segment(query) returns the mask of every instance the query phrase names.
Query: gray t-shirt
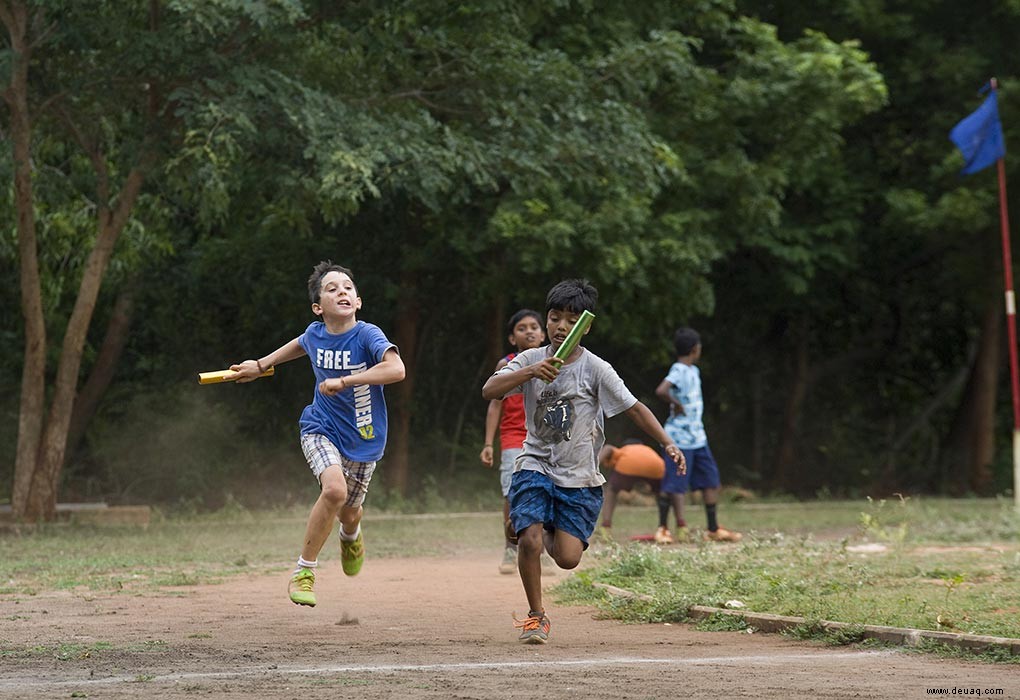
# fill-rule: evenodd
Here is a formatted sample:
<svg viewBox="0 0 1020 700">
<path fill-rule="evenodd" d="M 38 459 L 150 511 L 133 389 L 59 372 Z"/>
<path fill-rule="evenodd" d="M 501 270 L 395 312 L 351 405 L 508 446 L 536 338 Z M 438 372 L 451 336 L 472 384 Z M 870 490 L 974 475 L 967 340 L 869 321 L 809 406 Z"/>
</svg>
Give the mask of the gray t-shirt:
<svg viewBox="0 0 1020 700">
<path fill-rule="evenodd" d="M 580 357 L 572 363 L 563 365 L 557 379 L 547 384 L 540 379 L 532 379 L 507 393 L 523 393 L 527 431 L 522 452 L 516 461 L 515 471 L 532 470 L 546 474 L 557 486 L 573 488 L 601 486 L 606 481 L 597 467 L 597 456 L 604 443 L 604 416 L 613 417 L 635 405 L 637 400 L 610 364 L 584 348 Z M 551 345 L 523 351 L 496 373 L 507 373 L 535 364 L 552 355 Z"/>
</svg>

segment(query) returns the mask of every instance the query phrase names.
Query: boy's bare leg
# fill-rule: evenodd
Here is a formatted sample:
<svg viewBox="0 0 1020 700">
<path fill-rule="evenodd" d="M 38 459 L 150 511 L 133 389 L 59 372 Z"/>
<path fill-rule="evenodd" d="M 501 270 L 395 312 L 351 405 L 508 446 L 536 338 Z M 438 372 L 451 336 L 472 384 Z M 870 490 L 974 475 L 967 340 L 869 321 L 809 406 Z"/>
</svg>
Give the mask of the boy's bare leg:
<svg viewBox="0 0 1020 700">
<path fill-rule="evenodd" d="M 342 468 L 338 465 L 331 465 L 324 470 L 320 476 L 321 492 L 308 518 L 305 538 L 301 553 L 303 559 L 310 562 L 316 561 L 319 553 L 332 531 L 333 521 L 347 497 L 347 487 Z"/>
<path fill-rule="evenodd" d="M 361 505 L 354 507 L 344 505 L 341 507 L 337 517 L 340 521 L 343 527 L 343 531 L 349 535 L 354 535 L 359 525 L 363 515 L 363 508 Z"/>
<path fill-rule="evenodd" d="M 704 505 L 713 505 L 717 504 L 720 491 L 720 488 L 716 487 L 717 488 L 707 488 L 702 490 L 703 499 Z"/>
<path fill-rule="evenodd" d="M 542 523 L 534 523 L 518 533 L 518 569 L 531 611 L 543 611 L 541 583 L 541 567 L 540 558 L 544 543 L 544 528 Z"/>
<path fill-rule="evenodd" d="M 617 497 L 617 491 L 607 485 L 604 491 L 604 501 L 602 509 L 602 518 L 601 522 L 602 526 L 608 529 L 612 527 L 612 519 L 615 508 Z"/>
<path fill-rule="evenodd" d="M 582 540 L 561 530 L 556 530 L 551 533 L 545 532 L 552 538 L 552 546 L 547 549 L 559 567 L 565 569 L 573 569 L 579 564 L 584 550 Z"/>
<path fill-rule="evenodd" d="M 677 524 L 685 522 L 684 512 L 685 504 L 685 497 L 683 493 L 673 493 L 669 495 L 675 514 Z"/>
</svg>

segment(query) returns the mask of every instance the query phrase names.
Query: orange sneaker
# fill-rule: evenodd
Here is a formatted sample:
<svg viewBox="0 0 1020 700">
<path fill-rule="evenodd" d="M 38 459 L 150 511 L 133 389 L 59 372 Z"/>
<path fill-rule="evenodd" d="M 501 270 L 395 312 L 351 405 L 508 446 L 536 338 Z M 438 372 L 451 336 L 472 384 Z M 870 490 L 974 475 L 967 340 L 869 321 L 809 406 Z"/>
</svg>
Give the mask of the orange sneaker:
<svg viewBox="0 0 1020 700">
<path fill-rule="evenodd" d="M 519 639 L 522 643 L 539 644 L 543 644 L 547 642 L 550 629 L 550 622 L 544 611 L 538 612 L 531 611 L 524 620 L 519 620 L 514 617 L 514 627 L 522 629 Z"/>
<path fill-rule="evenodd" d="M 704 531 L 704 538 L 707 541 L 722 542 L 739 542 L 742 538 L 742 534 L 738 532 L 732 531 L 720 527 L 715 531 Z"/>
<path fill-rule="evenodd" d="M 661 525 L 656 531 L 654 535 L 654 542 L 661 545 L 669 545 L 675 543 L 675 539 L 669 529 Z"/>
</svg>

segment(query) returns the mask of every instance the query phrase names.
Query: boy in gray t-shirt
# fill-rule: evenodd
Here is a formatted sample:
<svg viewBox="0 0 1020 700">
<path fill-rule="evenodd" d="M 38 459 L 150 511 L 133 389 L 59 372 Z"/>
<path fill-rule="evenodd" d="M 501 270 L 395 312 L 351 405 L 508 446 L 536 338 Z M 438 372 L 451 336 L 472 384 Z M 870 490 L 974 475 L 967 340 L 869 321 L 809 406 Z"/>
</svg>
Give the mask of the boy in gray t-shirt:
<svg viewBox="0 0 1020 700">
<path fill-rule="evenodd" d="M 544 548 L 562 569 L 576 568 L 596 524 L 603 498 L 602 485 L 605 481 L 598 468 L 598 454 L 604 443 L 604 416 L 612 417 L 622 413 L 663 446 L 683 474 L 685 464 L 682 452 L 671 440 L 650 410 L 632 395 L 611 365 L 579 345 L 562 364 L 553 356 L 584 310 L 593 312 L 599 293 L 587 280 L 567 279 L 554 286 L 547 295 L 546 330 L 550 345 L 521 352 L 486 381 L 481 393 L 488 401 L 518 392 L 524 395 L 527 434 L 521 455 L 517 459 L 509 493 L 510 517 L 506 524 L 509 537 L 519 539 L 518 568 L 530 608 L 528 616 L 514 625 L 522 629 L 520 640 L 526 643 L 545 643 L 551 626 L 542 604 L 540 556 Z"/>
</svg>

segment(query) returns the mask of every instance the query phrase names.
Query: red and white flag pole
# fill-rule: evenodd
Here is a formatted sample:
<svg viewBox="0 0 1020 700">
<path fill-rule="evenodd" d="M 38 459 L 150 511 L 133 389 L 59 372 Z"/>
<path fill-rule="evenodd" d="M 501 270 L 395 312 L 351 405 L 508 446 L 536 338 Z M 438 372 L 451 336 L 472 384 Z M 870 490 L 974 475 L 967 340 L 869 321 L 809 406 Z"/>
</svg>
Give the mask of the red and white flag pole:
<svg viewBox="0 0 1020 700">
<path fill-rule="evenodd" d="M 1000 224 L 1002 245 L 1005 300 L 1013 414 L 1013 433 L 1012 437 L 1013 457 L 1013 489 L 1015 506 L 1020 510 L 1020 370 L 1018 366 L 1016 319 L 1016 301 L 1014 292 L 1013 281 L 1006 181 L 1004 158 L 1000 157 L 997 162 L 1000 210 Z M 993 92 L 997 89 L 997 79 L 991 78 L 990 85 Z"/>
</svg>

